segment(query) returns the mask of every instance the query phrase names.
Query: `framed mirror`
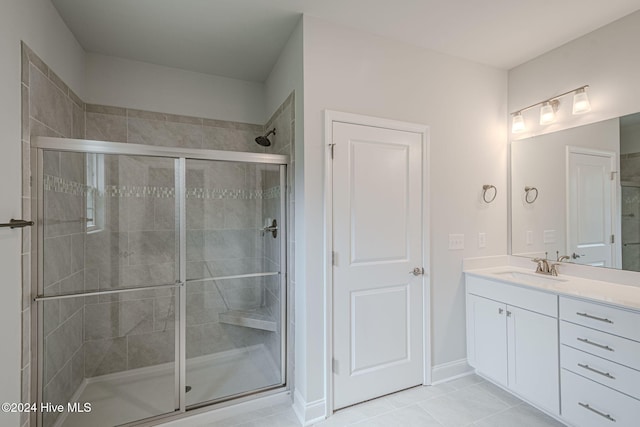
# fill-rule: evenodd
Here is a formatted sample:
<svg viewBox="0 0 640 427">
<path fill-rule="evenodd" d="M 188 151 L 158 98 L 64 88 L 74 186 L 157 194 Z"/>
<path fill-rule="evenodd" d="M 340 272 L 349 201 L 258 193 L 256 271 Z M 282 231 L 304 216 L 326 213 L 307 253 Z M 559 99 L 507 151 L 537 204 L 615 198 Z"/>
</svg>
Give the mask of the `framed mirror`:
<svg viewBox="0 0 640 427">
<path fill-rule="evenodd" d="M 640 271 L 640 112 L 639 113 L 511 142 L 510 176 L 511 254 L 528 257 L 546 257 L 550 259 L 595 266 Z"/>
</svg>

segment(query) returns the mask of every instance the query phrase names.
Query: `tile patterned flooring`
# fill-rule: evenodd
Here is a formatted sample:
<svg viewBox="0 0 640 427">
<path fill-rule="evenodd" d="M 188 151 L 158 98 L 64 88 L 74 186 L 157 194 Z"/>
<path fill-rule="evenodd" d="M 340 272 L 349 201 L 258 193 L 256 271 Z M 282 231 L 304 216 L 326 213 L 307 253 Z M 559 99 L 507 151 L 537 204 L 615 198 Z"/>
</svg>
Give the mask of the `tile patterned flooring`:
<svg viewBox="0 0 640 427">
<path fill-rule="evenodd" d="M 428 387 L 416 387 L 337 411 L 333 416 L 314 425 L 320 427 L 368 426 L 375 427 L 454 427 L 560 427 L 564 425 L 476 375 L 469 375 L 440 385 Z M 208 424 L 211 427 L 299 427 L 301 426 L 289 404 L 260 410 Z"/>
</svg>

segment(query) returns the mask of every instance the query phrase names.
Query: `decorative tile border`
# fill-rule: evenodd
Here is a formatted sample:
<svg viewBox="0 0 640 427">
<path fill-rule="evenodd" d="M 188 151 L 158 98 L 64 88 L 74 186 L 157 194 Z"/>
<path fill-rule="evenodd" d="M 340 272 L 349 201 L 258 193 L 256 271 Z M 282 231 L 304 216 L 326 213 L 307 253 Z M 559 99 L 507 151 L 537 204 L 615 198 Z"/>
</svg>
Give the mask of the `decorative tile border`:
<svg viewBox="0 0 640 427">
<path fill-rule="evenodd" d="M 85 195 L 87 190 L 87 186 L 73 181 L 62 178 L 49 175 L 44 175 L 44 190 L 59 193 L 63 193 L 72 195 L 83 196 Z"/>
<path fill-rule="evenodd" d="M 257 200 L 272 199 L 280 197 L 280 187 L 276 186 L 265 190 L 221 189 L 197 188 L 186 188 L 186 198 L 203 199 L 218 199 Z M 101 197 L 134 198 L 175 198 L 175 188 L 171 187 L 153 186 L 142 186 L 108 185 L 102 193 L 97 195 Z M 44 190 L 52 192 L 69 194 L 79 196 L 84 196 L 96 190 L 83 184 L 62 178 L 49 175 L 44 175 Z"/>
</svg>

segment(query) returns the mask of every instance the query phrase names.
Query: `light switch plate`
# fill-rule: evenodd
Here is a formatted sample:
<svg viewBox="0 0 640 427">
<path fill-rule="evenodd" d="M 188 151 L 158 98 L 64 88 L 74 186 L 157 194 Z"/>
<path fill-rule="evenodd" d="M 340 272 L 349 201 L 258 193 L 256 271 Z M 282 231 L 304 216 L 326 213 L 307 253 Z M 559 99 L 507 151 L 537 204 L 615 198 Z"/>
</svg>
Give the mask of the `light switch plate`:
<svg viewBox="0 0 640 427">
<path fill-rule="evenodd" d="M 464 248 L 464 234 L 449 234 L 449 250 L 463 250 Z"/>
<path fill-rule="evenodd" d="M 481 248 L 485 248 L 486 246 L 486 233 L 482 232 L 481 231 L 478 235 L 478 247 Z"/>
</svg>

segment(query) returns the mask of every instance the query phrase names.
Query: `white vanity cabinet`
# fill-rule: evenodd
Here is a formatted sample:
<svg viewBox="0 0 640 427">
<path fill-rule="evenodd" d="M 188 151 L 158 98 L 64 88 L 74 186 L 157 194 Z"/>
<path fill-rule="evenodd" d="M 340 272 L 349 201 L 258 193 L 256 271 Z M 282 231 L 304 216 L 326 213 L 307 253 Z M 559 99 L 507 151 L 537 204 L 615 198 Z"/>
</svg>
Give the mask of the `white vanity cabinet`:
<svg viewBox="0 0 640 427">
<path fill-rule="evenodd" d="M 572 425 L 583 427 L 610 426 L 640 426 L 640 312 L 633 311 L 569 297 L 560 296 L 560 343 L 562 398 L 562 417 Z"/>
<path fill-rule="evenodd" d="M 466 275 L 467 317 L 467 344 L 468 362 L 478 373 L 487 377 L 511 390 L 528 401 L 553 414 L 558 415 L 560 402 L 559 396 L 558 301 L 557 295 L 475 276 Z"/>
</svg>

